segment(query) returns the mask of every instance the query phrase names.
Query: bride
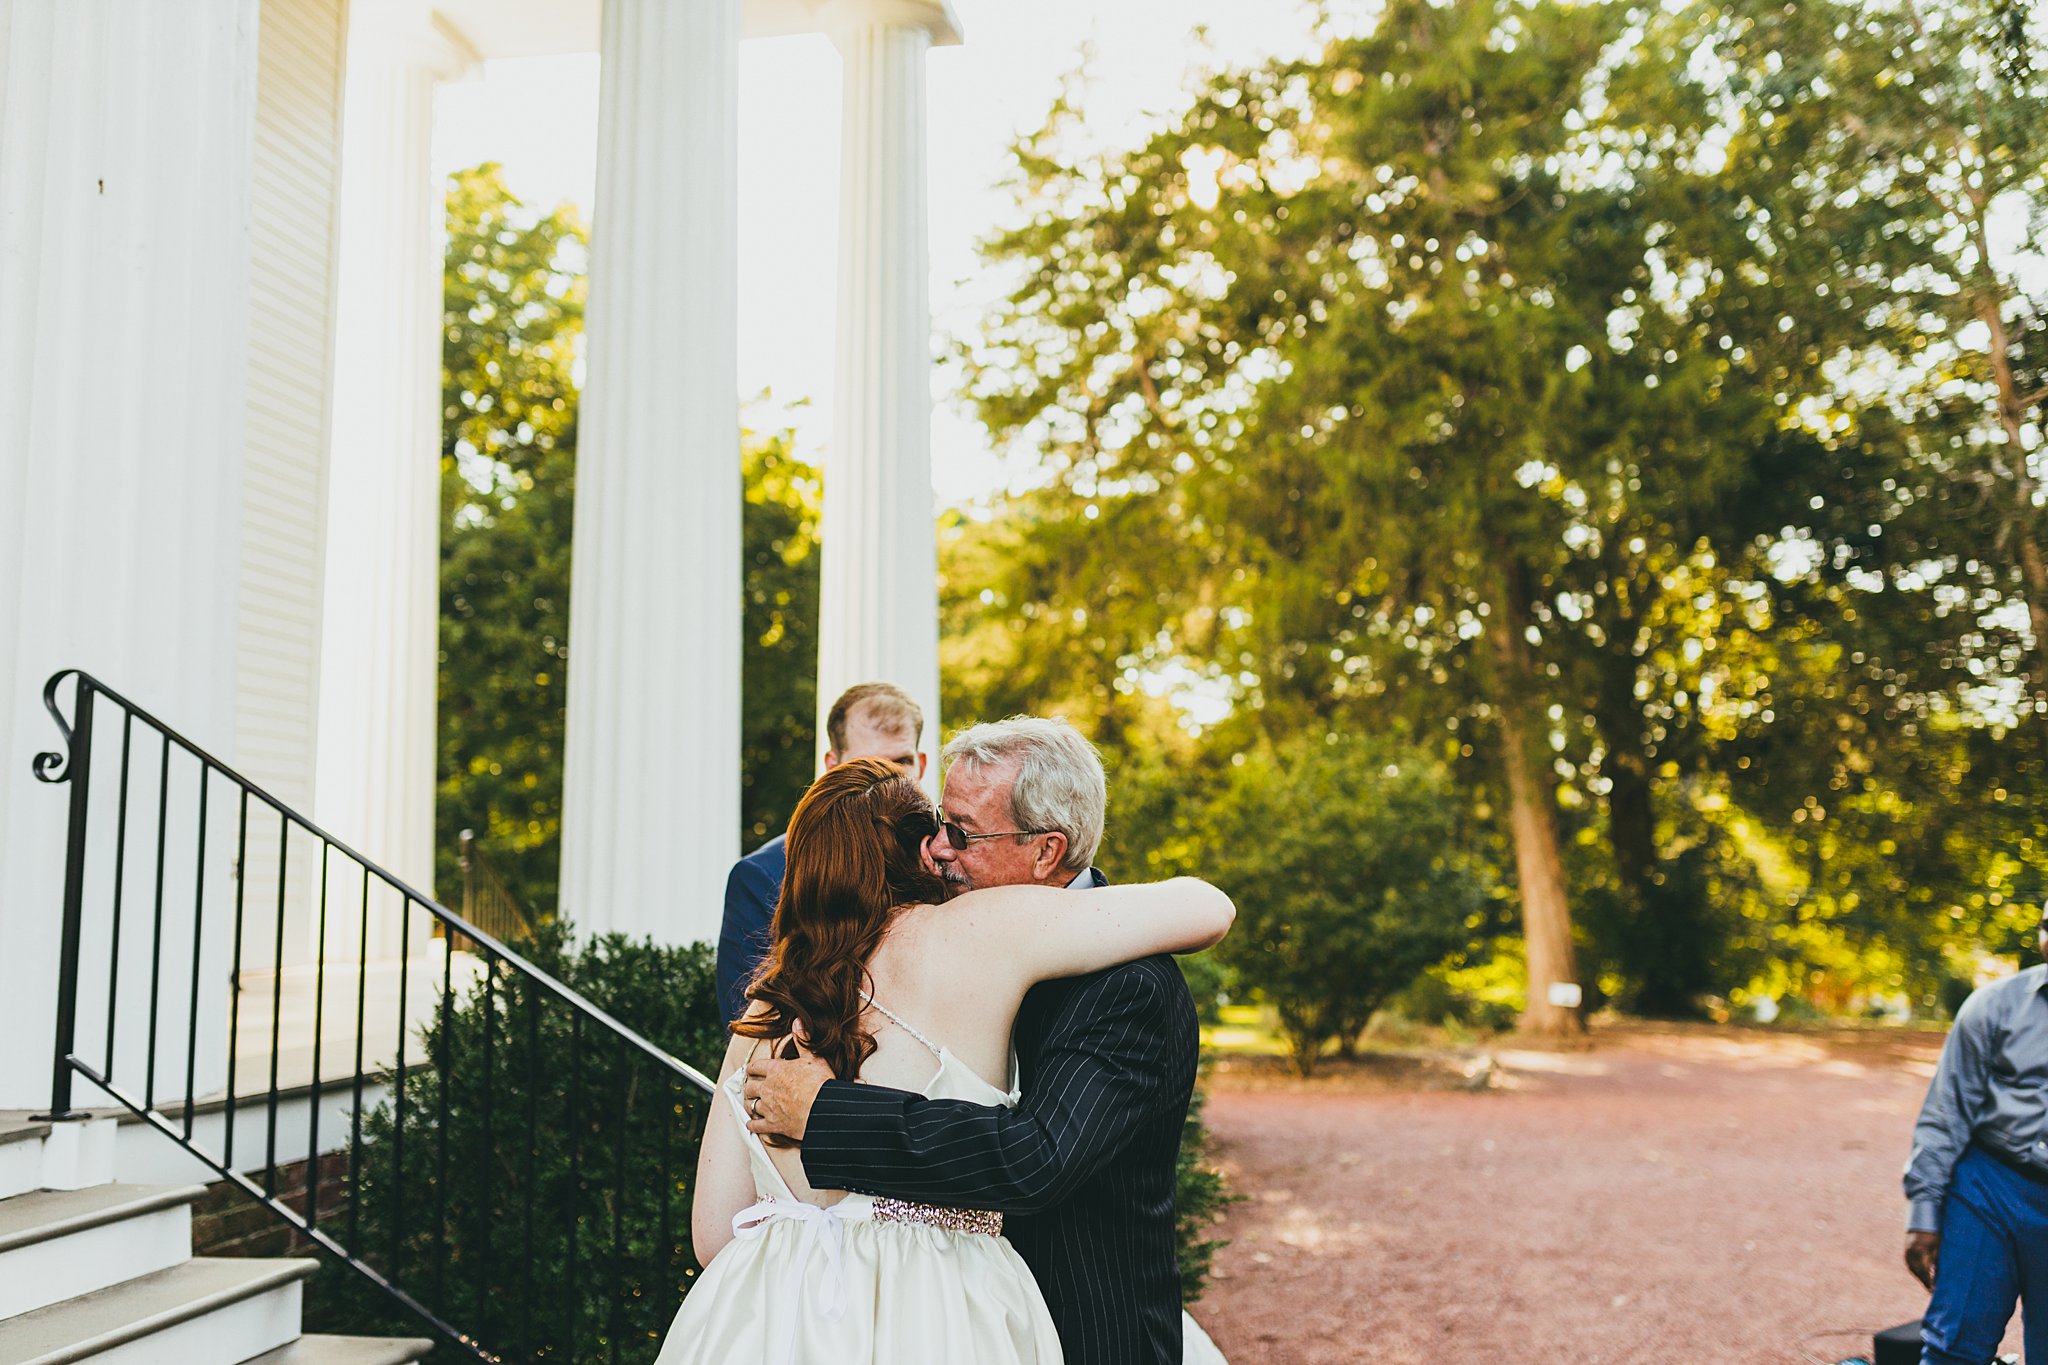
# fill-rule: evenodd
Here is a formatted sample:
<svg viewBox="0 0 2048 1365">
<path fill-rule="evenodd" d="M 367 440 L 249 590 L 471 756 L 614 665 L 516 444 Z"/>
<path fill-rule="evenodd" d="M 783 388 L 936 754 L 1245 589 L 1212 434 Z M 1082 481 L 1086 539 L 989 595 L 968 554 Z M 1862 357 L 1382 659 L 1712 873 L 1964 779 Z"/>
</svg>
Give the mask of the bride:
<svg viewBox="0 0 2048 1365">
<path fill-rule="evenodd" d="M 946 903 L 930 848 L 939 820 L 927 796 L 896 767 L 866 758 L 841 764 L 822 775 L 802 799 L 789 826 L 787 871 L 774 921 L 775 947 L 753 986 L 750 1010 L 735 1026 L 700 1152 L 693 1215 L 694 1245 L 706 1268 L 673 1322 L 656 1365 L 765 1359 L 771 1365 L 954 1365 L 1057 1365 L 1063 1354 L 1044 1300 L 1024 1263 L 1001 1234 L 1001 1214 L 924 1205 L 809 1187 L 795 1147 L 771 1148 L 746 1130 L 741 1090 L 746 1062 L 761 1048 L 804 1046 L 839 1075 L 937 1098 L 1013 1106 L 1019 1097 L 1009 1034 L 1024 992 L 1041 980 L 1078 975 L 1157 953 L 1194 951 L 1220 941 L 1235 915 L 1228 897 L 1199 879 L 1082 891 L 1015 885 L 976 890 Z"/>
</svg>

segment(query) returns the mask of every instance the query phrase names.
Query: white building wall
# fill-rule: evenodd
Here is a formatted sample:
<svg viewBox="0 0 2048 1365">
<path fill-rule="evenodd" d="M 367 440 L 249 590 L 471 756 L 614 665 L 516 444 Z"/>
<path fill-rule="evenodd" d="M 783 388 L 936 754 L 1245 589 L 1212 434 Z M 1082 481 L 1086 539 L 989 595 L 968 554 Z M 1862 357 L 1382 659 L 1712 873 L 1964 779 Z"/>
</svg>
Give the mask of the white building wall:
<svg viewBox="0 0 2048 1365">
<path fill-rule="evenodd" d="M 66 789 L 35 782 L 28 761 L 57 738 L 39 700 L 44 677 L 68 664 L 89 668 L 212 750 L 228 753 L 235 736 L 241 493 L 247 357 L 250 180 L 257 69 L 257 0 L 0 0 L 0 1037 L 0 1107 L 46 1104 L 61 924 Z M 207 1031 L 225 1010 L 225 964 L 215 955 L 198 972 Z M 194 873 L 166 906 L 166 940 L 190 943 Z M 166 970 L 165 998 L 186 1001 L 193 976 L 174 960 Z M 159 1050 L 182 1074 L 185 1030 L 181 1019 Z M 82 999 L 82 1018 L 105 1014 L 103 975 Z M 133 1073 L 142 1036 L 135 1030 L 121 1037 L 122 1065 Z M 168 823 L 193 847 L 190 812 L 178 808 Z M 228 859 L 212 858 L 205 894 L 215 896 Z M 198 1083 L 219 1056 L 219 1038 L 210 1036 Z M 95 797 L 114 793 L 113 775 L 95 772 Z"/>
</svg>

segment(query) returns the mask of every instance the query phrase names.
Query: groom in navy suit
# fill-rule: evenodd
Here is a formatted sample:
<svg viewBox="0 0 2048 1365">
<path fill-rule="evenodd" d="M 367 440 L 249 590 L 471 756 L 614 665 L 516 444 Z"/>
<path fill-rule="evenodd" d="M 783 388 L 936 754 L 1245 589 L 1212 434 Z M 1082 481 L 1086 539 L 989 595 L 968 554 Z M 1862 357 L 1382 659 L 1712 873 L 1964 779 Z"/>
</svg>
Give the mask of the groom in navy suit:
<svg viewBox="0 0 2048 1365">
<path fill-rule="evenodd" d="M 1196 1073 L 1199 1029 L 1192 997 L 1173 959 L 1160 955 L 1080 977 L 1040 983 L 1027 994 L 1013 1028 L 1023 1098 L 1014 1110 L 929 1098 L 889 1088 L 839 1080 L 815 1057 L 750 1064 L 744 1096 L 756 1116 L 748 1128 L 801 1140 L 805 1174 L 814 1188 L 847 1190 L 929 1204 L 1004 1211 L 1006 1235 L 1033 1272 L 1054 1319 L 1068 1365 L 1182 1365 L 1183 1343 L 1175 1216 L 1178 1150 Z M 1107 784 L 1093 746 L 1063 722 L 1019 717 L 967 730 L 947 745 L 942 834 L 934 848 L 950 890 L 1019 884 L 1086 887 L 1103 881 L 1091 864 L 1104 823 Z"/>
<path fill-rule="evenodd" d="M 736 1020 L 745 1009 L 747 984 L 769 948 L 773 914 L 786 867 L 785 835 L 779 833 L 760 848 L 737 861 L 729 873 L 715 971 L 718 996 L 726 1021 Z M 848 689 L 836 699 L 827 716 L 828 748 L 822 759 L 826 770 L 852 758 L 874 757 L 899 766 L 915 780 L 922 780 L 928 756 L 918 749 L 924 722 L 920 706 L 903 690 L 888 683 L 862 683 Z"/>
</svg>

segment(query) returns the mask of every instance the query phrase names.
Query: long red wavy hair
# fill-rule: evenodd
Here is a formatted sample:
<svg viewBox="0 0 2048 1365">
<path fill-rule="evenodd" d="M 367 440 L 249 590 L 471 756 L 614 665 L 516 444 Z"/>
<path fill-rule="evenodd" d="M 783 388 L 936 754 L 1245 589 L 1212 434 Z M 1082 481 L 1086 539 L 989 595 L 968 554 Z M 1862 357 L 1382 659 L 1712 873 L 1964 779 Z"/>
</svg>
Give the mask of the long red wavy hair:
<svg viewBox="0 0 2048 1365">
<path fill-rule="evenodd" d="M 929 798 L 902 770 L 876 758 L 843 762 L 816 779 L 798 804 L 787 831 L 787 866 L 773 920 L 773 947 L 751 983 L 749 995 L 767 1009 L 733 1023 L 735 1034 L 772 1041 L 789 1037 L 801 1020 L 806 1048 L 829 1063 L 838 1078 L 853 1080 L 876 1046 L 872 1034 L 862 1027 L 867 963 L 900 905 L 943 900 L 943 880 L 926 866 L 922 844 L 937 831 L 937 814 Z"/>
</svg>

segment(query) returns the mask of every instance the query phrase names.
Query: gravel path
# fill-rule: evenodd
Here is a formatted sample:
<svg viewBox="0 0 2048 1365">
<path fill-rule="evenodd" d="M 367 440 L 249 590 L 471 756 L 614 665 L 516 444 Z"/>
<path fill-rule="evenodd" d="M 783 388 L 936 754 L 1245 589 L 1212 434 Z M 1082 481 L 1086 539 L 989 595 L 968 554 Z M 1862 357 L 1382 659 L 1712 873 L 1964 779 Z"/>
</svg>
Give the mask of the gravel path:
<svg viewBox="0 0 2048 1365">
<path fill-rule="evenodd" d="M 1383 1066 L 1297 1084 L 1254 1064 L 1225 1062 L 1211 1078 L 1208 1116 L 1223 1167 L 1246 1202 L 1231 1210 L 1213 1286 L 1194 1311 L 1235 1365 L 1522 1363 L 1681 1362 L 1685 1365 L 1795 1365 L 1869 1354 L 1871 1331 L 1919 1316 L 1926 1298 L 1904 1269 L 1900 1173 L 1940 1036 L 1896 1033 L 1799 1036 L 1727 1029 L 1634 1027 L 1600 1034 L 1586 1051 L 1501 1051 L 1497 1088 L 1417 1090 L 1413 1066 L 1391 1086 Z M 2018 1352 L 2017 1319 L 2006 1349 Z"/>
</svg>

